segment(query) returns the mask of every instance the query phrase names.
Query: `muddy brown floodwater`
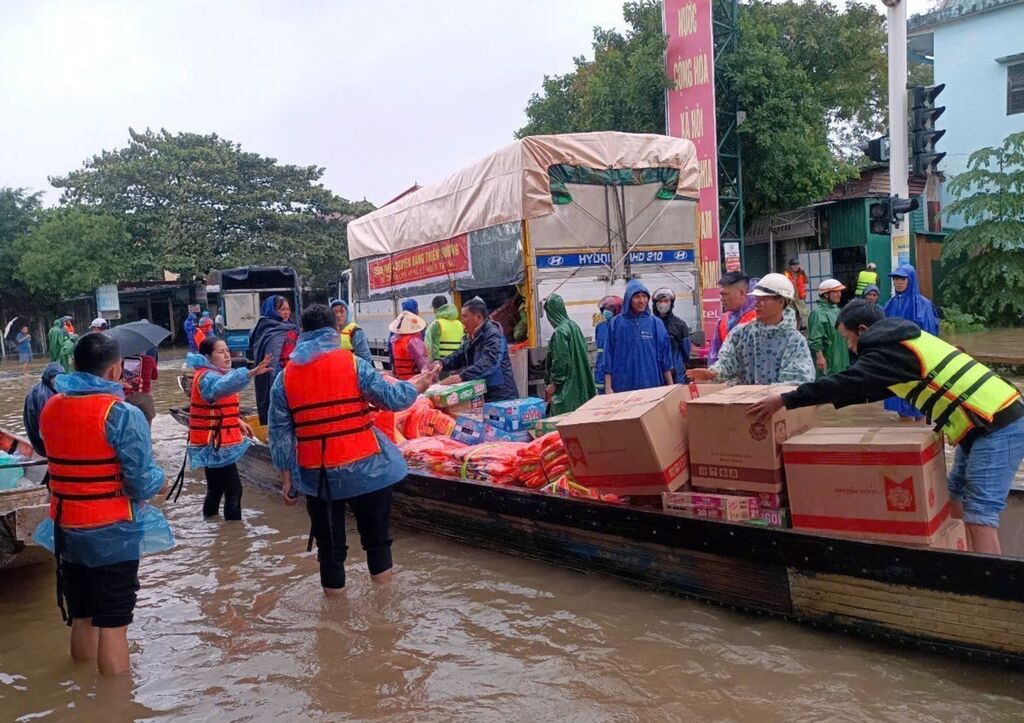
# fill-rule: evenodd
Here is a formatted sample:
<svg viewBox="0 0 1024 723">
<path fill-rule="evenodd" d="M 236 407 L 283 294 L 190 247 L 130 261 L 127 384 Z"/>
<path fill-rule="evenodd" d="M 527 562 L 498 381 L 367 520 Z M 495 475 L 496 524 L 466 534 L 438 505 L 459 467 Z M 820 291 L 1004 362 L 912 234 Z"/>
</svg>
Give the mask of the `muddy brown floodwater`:
<svg viewBox="0 0 1024 723">
<path fill-rule="evenodd" d="M 0 720 L 198 720 L 221 721 L 389 719 L 398 721 L 461 720 L 671 721 L 676 720 L 901 721 L 1024 720 L 1024 675 L 870 643 L 646 591 L 623 583 L 475 549 L 398 528 L 395 532 L 396 577 L 389 589 L 371 587 L 362 551 L 354 545 L 347 599 L 326 601 L 320 592 L 314 555 L 304 553 L 308 522 L 301 507 L 285 508 L 276 497 L 246 489 L 242 523 L 203 522 L 200 512 L 203 483 L 193 476 L 177 504 L 163 505 L 179 542 L 174 550 L 142 560 L 140 601 L 129 635 L 133 659 L 133 676 L 117 685 L 99 680 L 90 666 L 70 663 L 66 632 L 55 606 L 52 566 L 0 572 Z M 0 368 L 0 424 L 20 431 L 23 394 L 28 386 L 11 363 Z M 157 459 L 168 470 L 176 470 L 183 450 L 183 429 L 163 412 L 153 426 Z M 157 393 L 161 410 L 182 401 L 172 379 L 181 360 L 163 359 Z"/>
</svg>

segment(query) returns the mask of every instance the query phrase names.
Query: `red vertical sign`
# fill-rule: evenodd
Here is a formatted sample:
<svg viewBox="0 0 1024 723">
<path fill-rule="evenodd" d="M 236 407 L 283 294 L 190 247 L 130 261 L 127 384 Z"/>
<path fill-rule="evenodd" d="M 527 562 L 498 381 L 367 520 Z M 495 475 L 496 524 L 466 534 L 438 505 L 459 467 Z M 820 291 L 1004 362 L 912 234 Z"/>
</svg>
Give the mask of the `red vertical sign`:
<svg viewBox="0 0 1024 723">
<path fill-rule="evenodd" d="M 702 309 L 705 332 L 709 341 L 721 309 L 717 285 L 720 274 L 719 216 L 717 172 L 717 143 L 715 105 L 714 60 L 711 0 L 663 0 L 665 32 L 669 37 L 666 55 L 667 69 L 673 81 L 666 98 L 666 135 L 691 139 L 695 144 L 700 167 L 700 190 L 698 204 L 698 240 L 702 295 Z"/>
</svg>

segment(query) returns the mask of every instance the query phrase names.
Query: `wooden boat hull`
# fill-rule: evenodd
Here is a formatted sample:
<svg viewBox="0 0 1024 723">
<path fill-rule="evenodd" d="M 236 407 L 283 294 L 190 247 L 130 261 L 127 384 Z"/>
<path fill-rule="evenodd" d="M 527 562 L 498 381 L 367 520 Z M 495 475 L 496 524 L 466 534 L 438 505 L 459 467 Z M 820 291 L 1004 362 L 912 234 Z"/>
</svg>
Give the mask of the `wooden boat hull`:
<svg viewBox="0 0 1024 723">
<path fill-rule="evenodd" d="M 45 460 L 35 453 L 28 440 L 0 428 L 0 449 L 9 453 L 17 453 L 28 460 L 29 464 L 23 468 L 24 475 L 37 485 L 30 487 L 21 487 L 0 491 L 0 570 L 45 562 L 52 559 L 49 551 L 34 544 L 31 538 L 37 524 L 47 516 L 49 508 L 49 492 L 46 486 L 41 485 L 46 472 Z"/>
<path fill-rule="evenodd" d="M 466 544 L 543 561 L 584 572 L 609 575 L 657 590 L 894 643 L 906 644 L 962 657 L 1024 668 L 1024 560 L 1011 557 L 993 557 L 813 535 L 794 531 L 671 516 L 664 512 L 540 494 L 522 489 L 442 479 L 414 473 L 396 486 L 393 504 L 394 518 L 400 524 Z M 238 464 L 244 482 L 272 492 L 281 489 L 266 446 L 254 445 Z M 1011 511 L 1024 512 L 1019 492 L 1011 496 Z"/>
</svg>

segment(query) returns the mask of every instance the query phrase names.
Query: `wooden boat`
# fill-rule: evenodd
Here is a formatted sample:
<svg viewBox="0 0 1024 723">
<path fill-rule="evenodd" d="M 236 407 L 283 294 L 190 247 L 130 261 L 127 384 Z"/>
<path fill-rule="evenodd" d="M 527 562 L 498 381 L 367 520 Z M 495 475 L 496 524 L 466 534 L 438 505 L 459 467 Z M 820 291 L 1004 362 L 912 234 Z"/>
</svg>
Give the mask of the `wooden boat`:
<svg viewBox="0 0 1024 723">
<path fill-rule="evenodd" d="M 29 486 L 21 485 L 12 489 L 0 490 L 0 569 L 12 568 L 43 562 L 52 559 L 49 552 L 30 541 L 37 524 L 49 513 L 49 492 L 47 487 L 41 484 L 46 473 L 46 460 L 35 453 L 29 442 L 23 438 L 0 428 L 0 449 L 10 454 L 19 454 L 26 461 L 15 463 L 8 461 L 0 462 L 0 466 L 19 468 L 33 484 Z"/>
<path fill-rule="evenodd" d="M 1024 491 L 1013 491 L 1003 525 L 1017 531 L 1004 541 L 1008 556 L 997 557 L 814 535 L 791 530 L 674 516 L 661 511 L 551 496 L 519 488 L 437 478 L 416 471 L 396 486 L 392 509 L 397 523 L 467 544 L 552 563 L 584 572 L 606 574 L 657 590 L 698 599 L 754 613 L 776 616 L 815 626 L 972 659 L 1024 667 L 1024 563 L 1020 532 L 1024 519 Z M 254 444 L 238 464 L 245 483 L 279 493 L 280 484 L 266 445 Z M 180 422 L 187 424 L 187 408 L 171 411 Z"/>
</svg>

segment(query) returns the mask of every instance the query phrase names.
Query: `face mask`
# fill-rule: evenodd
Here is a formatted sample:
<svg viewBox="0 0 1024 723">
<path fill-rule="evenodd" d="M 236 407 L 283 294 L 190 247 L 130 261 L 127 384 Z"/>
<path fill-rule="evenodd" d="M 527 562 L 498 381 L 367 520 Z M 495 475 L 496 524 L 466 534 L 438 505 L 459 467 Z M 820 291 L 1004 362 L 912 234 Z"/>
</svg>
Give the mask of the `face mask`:
<svg viewBox="0 0 1024 723">
<path fill-rule="evenodd" d="M 660 314 L 665 314 L 669 312 L 671 308 L 671 302 L 659 302 L 655 305 L 657 309 Z"/>
<path fill-rule="evenodd" d="M 602 311 L 602 314 L 605 319 L 610 321 L 613 317 L 614 315 L 612 311 L 606 309 Z"/>
</svg>

